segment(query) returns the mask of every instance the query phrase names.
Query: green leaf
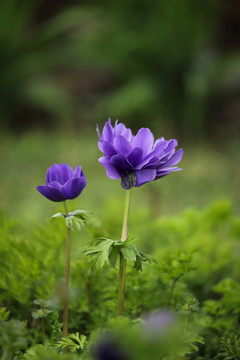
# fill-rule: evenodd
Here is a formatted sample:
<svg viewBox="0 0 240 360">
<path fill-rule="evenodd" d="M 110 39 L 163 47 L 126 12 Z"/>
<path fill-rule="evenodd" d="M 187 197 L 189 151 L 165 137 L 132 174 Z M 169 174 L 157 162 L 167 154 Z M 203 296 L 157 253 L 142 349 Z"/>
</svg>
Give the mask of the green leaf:
<svg viewBox="0 0 240 360">
<path fill-rule="evenodd" d="M 94 267 L 98 269 L 102 267 L 105 263 L 109 263 L 115 268 L 116 263 L 118 255 L 119 254 L 118 249 L 121 249 L 122 254 L 126 260 L 134 262 L 134 269 L 142 271 L 142 261 L 151 263 L 152 262 L 157 262 L 153 257 L 144 253 L 134 245 L 131 244 L 135 240 L 135 236 L 130 238 L 127 238 L 127 240 L 123 242 L 118 240 L 114 240 L 105 238 L 100 238 L 95 241 L 94 245 L 85 250 L 84 252 L 89 258 L 89 262 L 93 264 L 93 268 Z"/>
<path fill-rule="evenodd" d="M 63 213 L 59 213 L 61 212 L 57 213 L 52 216 L 51 217 L 52 220 L 57 219 L 55 218 L 61 217 L 66 218 L 66 215 Z"/>
<path fill-rule="evenodd" d="M 77 333 L 73 334 L 75 333 L 70 334 L 66 337 L 63 337 L 62 340 L 58 341 L 57 345 L 56 346 L 61 349 L 68 349 L 72 352 L 76 351 L 77 350 L 83 350 L 85 347 L 87 343 L 87 339 L 85 335 L 79 335 L 78 331 Z"/>
<path fill-rule="evenodd" d="M 3 320 L 7 320 L 9 316 L 10 312 L 8 311 L 6 307 L 0 307 L 0 321 Z"/>
<path fill-rule="evenodd" d="M 75 232 L 81 231 L 82 228 L 84 224 L 83 225 L 83 220 L 80 219 L 74 216 L 69 216 L 67 217 L 66 218 L 66 224 L 68 228 L 69 228 Z"/>
<path fill-rule="evenodd" d="M 116 247 L 112 247 L 112 248 L 109 255 L 109 260 L 110 262 L 114 269 L 115 268 L 116 270 L 116 264 L 119 254 L 119 252 L 117 248 Z"/>
<path fill-rule="evenodd" d="M 91 213 L 85 210 L 76 210 L 68 214 L 71 216 L 74 216 L 84 221 L 86 221 L 88 218 L 88 214 L 89 214 Z"/>
<path fill-rule="evenodd" d="M 136 259 L 136 254 L 133 248 L 133 246 L 122 246 L 121 249 L 121 251 L 125 259 L 131 261 L 135 261 Z"/>
<path fill-rule="evenodd" d="M 134 267 L 132 267 L 138 271 L 143 271 L 142 268 L 142 261 L 140 257 L 138 256 L 136 256 L 136 261 L 135 259 Z"/>
<path fill-rule="evenodd" d="M 38 356 L 38 351 L 42 349 L 44 349 L 44 345 L 40 344 L 34 346 L 30 348 L 29 348 L 23 356 L 24 359 L 29 360 L 36 359 L 37 354 Z"/>
<path fill-rule="evenodd" d="M 92 263 L 93 268 L 99 269 L 103 267 L 105 263 L 109 263 L 109 257 L 114 240 L 103 238 L 99 239 L 97 245 L 91 247 L 85 250 L 84 252 L 88 257 L 89 255 L 89 262 Z"/>
</svg>

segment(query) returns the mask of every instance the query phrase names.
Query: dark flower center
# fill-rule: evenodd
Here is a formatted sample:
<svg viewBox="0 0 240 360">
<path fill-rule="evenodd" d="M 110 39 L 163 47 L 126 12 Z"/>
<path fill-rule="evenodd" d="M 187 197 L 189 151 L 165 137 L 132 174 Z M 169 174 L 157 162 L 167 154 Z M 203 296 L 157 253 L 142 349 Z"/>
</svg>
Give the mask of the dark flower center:
<svg viewBox="0 0 240 360">
<path fill-rule="evenodd" d="M 131 188 L 136 185 L 136 176 L 135 172 L 130 172 L 132 173 L 126 172 L 121 178 L 121 184 L 123 188 L 127 190 Z"/>
</svg>

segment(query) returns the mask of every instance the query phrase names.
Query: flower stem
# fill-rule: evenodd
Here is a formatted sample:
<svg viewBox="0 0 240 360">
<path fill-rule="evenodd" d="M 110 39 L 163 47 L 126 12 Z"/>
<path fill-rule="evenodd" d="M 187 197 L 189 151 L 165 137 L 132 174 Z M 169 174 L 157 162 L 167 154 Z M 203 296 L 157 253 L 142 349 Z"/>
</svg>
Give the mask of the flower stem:
<svg viewBox="0 0 240 360">
<path fill-rule="evenodd" d="M 119 282 L 118 303 L 118 316 L 123 316 L 124 312 L 124 302 L 125 292 L 126 272 L 126 261 L 120 249 L 120 255 L 119 276 Z M 128 232 L 128 221 L 129 217 L 130 201 L 130 190 L 127 190 L 126 193 L 125 205 L 123 221 L 121 240 L 123 242 L 126 240 Z"/>
<path fill-rule="evenodd" d="M 175 278 L 172 283 L 170 290 L 170 292 L 168 300 L 168 304 L 167 309 L 169 310 L 171 305 L 171 301 L 172 299 L 173 293 L 176 283 L 178 279 L 179 278 Z"/>
<path fill-rule="evenodd" d="M 43 316 L 42 319 L 42 332 L 43 344 L 45 340 L 45 320 Z"/>
<path fill-rule="evenodd" d="M 66 244 L 66 258 L 65 277 L 65 290 L 64 303 L 63 322 L 63 336 L 66 337 L 68 333 L 68 305 L 69 287 L 69 283 L 70 263 L 70 229 L 71 228 L 67 227 Z M 63 202 L 66 216 L 70 215 L 68 213 L 68 211 L 66 201 Z"/>
<path fill-rule="evenodd" d="M 184 331 L 187 332 L 188 328 L 188 325 L 189 315 L 186 314 L 185 317 L 184 327 Z"/>
</svg>

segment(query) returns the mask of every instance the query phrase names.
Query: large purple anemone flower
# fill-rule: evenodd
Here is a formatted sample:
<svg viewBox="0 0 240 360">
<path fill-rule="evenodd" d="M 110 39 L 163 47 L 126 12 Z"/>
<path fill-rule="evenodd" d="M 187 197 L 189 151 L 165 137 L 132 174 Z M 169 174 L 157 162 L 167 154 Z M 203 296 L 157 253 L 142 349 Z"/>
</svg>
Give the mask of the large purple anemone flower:
<svg viewBox="0 0 240 360">
<path fill-rule="evenodd" d="M 123 188 L 127 190 L 133 187 L 138 187 L 146 183 L 160 178 L 167 175 L 171 172 L 181 170 L 177 167 L 173 166 L 179 163 L 183 154 L 183 149 L 175 150 L 178 141 L 174 139 L 166 140 L 162 137 L 155 141 L 152 132 L 147 128 L 141 128 L 135 136 L 132 133 L 131 129 L 125 127 L 125 125 L 116 121 L 113 127 L 110 118 L 105 124 L 101 135 L 97 125 L 97 131 L 99 138 L 98 146 L 105 156 L 99 158 L 99 162 L 104 166 L 108 177 L 112 179 L 121 179 L 121 184 Z"/>
<path fill-rule="evenodd" d="M 37 190 L 44 196 L 48 199 L 55 202 L 59 202 L 64 201 L 70 199 L 74 199 L 80 195 L 87 183 L 86 178 L 80 166 L 76 166 L 75 171 L 67 164 L 53 164 L 47 171 L 46 181 L 46 185 L 41 186 L 37 186 Z"/>
</svg>

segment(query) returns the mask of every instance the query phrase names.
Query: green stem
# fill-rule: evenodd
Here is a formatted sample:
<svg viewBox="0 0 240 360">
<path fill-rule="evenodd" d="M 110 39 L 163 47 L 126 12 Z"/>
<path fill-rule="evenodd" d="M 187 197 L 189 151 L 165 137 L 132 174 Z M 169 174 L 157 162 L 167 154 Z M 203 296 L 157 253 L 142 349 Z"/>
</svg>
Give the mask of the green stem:
<svg viewBox="0 0 240 360">
<path fill-rule="evenodd" d="M 169 310 L 171 305 L 171 301 L 172 299 L 173 293 L 176 283 L 178 279 L 177 277 L 176 279 L 174 279 L 171 286 L 168 300 L 168 304 L 167 309 Z"/>
<path fill-rule="evenodd" d="M 188 323 L 189 315 L 186 314 L 185 317 L 184 330 L 186 333 L 188 329 Z"/>
<path fill-rule="evenodd" d="M 63 336 L 66 337 L 68 333 L 68 307 L 69 287 L 69 283 L 70 263 L 70 229 L 71 228 L 67 227 L 66 246 L 66 258 L 65 277 L 65 292 L 64 303 L 63 322 Z M 69 215 L 66 202 L 65 201 L 63 202 L 66 216 L 68 216 Z"/>
<path fill-rule="evenodd" d="M 42 321 L 42 330 L 43 344 L 45 340 L 45 321 L 43 316 Z"/>
<path fill-rule="evenodd" d="M 125 293 L 126 273 L 126 261 L 120 249 L 120 255 L 119 276 L 119 281 L 118 302 L 118 316 L 123 316 L 124 312 L 124 301 Z M 130 208 L 130 190 L 127 190 L 126 193 L 125 205 L 123 221 L 121 240 L 123 242 L 127 239 L 128 229 L 129 210 Z"/>
</svg>

